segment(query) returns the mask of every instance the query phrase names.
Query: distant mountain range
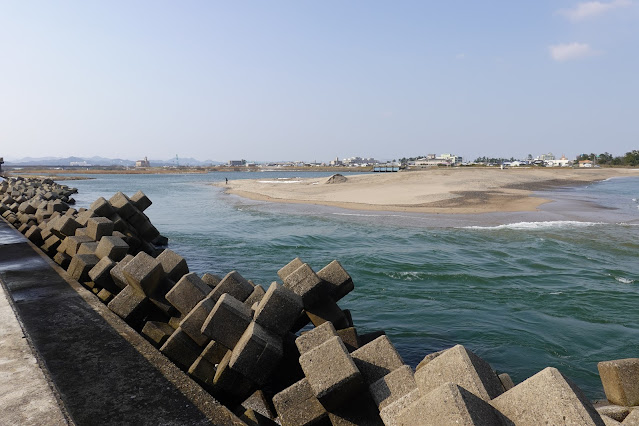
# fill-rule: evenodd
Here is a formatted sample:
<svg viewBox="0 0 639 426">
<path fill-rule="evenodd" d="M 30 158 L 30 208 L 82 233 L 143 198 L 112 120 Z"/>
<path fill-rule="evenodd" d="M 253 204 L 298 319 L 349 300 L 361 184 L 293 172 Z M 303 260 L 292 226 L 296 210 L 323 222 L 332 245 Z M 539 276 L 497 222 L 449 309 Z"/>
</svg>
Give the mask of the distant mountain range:
<svg viewBox="0 0 639 426">
<path fill-rule="evenodd" d="M 102 166 L 135 166 L 135 160 L 117 159 L 112 159 L 96 156 L 88 158 L 71 156 L 63 158 L 57 157 L 38 157 L 40 158 L 27 157 L 15 160 L 5 160 L 5 166 L 69 166 L 73 165 Z M 205 166 L 226 164 L 222 162 L 209 160 L 202 161 L 192 158 L 179 158 L 179 166 Z M 178 165 L 175 158 L 168 160 L 157 160 L 149 159 L 150 165 L 153 167 L 174 166 Z"/>
</svg>

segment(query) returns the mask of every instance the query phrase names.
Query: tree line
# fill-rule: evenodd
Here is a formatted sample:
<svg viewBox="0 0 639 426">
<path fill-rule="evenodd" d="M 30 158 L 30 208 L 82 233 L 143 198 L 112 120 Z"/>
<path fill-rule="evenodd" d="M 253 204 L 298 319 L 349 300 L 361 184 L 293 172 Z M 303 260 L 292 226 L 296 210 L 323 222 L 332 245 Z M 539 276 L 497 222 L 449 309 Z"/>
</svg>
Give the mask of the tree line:
<svg viewBox="0 0 639 426">
<path fill-rule="evenodd" d="M 589 160 L 596 164 L 601 165 L 631 166 L 639 166 L 639 150 L 634 150 L 629 152 L 622 156 L 613 157 L 610 153 L 607 152 L 597 155 L 594 153 L 586 154 L 582 154 L 577 157 L 577 161 Z"/>
</svg>

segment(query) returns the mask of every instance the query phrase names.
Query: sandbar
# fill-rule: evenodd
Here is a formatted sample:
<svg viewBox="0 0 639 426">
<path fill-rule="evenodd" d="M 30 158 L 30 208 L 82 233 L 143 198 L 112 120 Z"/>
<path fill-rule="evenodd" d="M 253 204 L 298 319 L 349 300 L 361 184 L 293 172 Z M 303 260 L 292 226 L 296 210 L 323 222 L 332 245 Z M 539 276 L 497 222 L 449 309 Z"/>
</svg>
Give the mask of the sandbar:
<svg viewBox="0 0 639 426">
<path fill-rule="evenodd" d="M 255 179 L 233 180 L 216 184 L 226 188 L 224 192 L 255 200 L 284 203 L 298 203 L 331 206 L 355 210 L 363 210 L 458 214 L 502 212 L 535 211 L 543 204 L 552 201 L 539 196 L 534 192 L 554 188 L 580 185 L 615 177 L 639 177 L 639 169 L 617 168 L 584 168 L 580 169 L 566 168 L 460 168 L 436 168 L 424 170 L 354 175 L 345 174 L 346 179 L 338 183 L 327 183 L 328 178 Z"/>
</svg>

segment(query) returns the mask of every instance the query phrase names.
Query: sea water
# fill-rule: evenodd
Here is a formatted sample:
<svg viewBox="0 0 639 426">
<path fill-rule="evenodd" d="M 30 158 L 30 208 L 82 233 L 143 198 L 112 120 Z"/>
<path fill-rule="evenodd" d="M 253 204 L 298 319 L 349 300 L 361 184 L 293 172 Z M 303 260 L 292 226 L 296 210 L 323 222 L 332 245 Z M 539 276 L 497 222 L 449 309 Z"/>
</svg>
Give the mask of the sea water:
<svg viewBox="0 0 639 426">
<path fill-rule="evenodd" d="M 317 270 L 337 258 L 354 279 L 355 290 L 340 301 L 340 308 L 350 310 L 359 333 L 384 329 L 406 362 L 414 367 L 426 354 L 461 343 L 484 359 L 499 372 L 508 372 L 517 384 L 549 365 L 557 368 L 581 387 L 591 399 L 604 397 L 596 366 L 598 361 L 639 356 L 639 178 L 620 178 L 573 188 L 563 188 L 536 195 L 555 201 L 542 205 L 540 211 L 470 215 L 448 215 L 358 211 L 311 205 L 258 202 L 223 193 L 224 178 L 274 180 L 279 178 L 329 176 L 325 173 L 239 172 L 231 173 L 168 175 L 97 175 L 94 179 L 69 183 L 78 188 L 77 207 L 86 207 L 99 196 L 108 198 L 118 190 L 130 195 L 141 189 L 154 203 L 146 212 L 160 232 L 170 239 L 170 248 L 186 258 L 191 271 L 201 274 L 208 272 L 223 275 L 234 269 L 265 288 L 277 278 L 276 271 L 297 256 Z"/>
</svg>

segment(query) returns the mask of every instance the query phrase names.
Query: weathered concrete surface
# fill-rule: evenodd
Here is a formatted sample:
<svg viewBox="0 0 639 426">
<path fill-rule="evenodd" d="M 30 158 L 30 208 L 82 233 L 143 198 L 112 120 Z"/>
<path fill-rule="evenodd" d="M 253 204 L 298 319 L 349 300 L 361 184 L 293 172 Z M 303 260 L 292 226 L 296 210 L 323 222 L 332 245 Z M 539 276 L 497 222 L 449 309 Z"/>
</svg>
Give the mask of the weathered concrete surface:
<svg viewBox="0 0 639 426">
<path fill-rule="evenodd" d="M 634 406 L 639 405 L 639 358 L 628 358 L 615 360 L 599 362 L 597 365 L 606 396 L 611 403 L 623 406 Z"/>
<path fill-rule="evenodd" d="M 10 297 L 31 343 L 48 371 L 49 376 L 72 422 L 78 425 L 138 424 L 193 425 L 207 424 L 228 425 L 243 423 L 169 361 L 142 337 L 111 312 L 93 295 L 76 282 L 69 279 L 68 275 L 50 260 L 42 255 L 21 235 L 3 220 L 0 220 L 0 281 Z M 0 387 L 20 381 L 20 376 L 13 376 L 0 382 Z M 51 419 L 47 417 L 46 424 L 51 424 Z M 8 407 L 3 404 L 0 411 Z"/>
<path fill-rule="evenodd" d="M 24 335 L 22 329 L 5 293 L 4 289 L 0 288 L 0 344 L 0 419 L 2 424 L 29 425 L 68 425 L 63 409 L 55 396 L 53 388 L 49 384 L 46 377 Z"/>
</svg>

